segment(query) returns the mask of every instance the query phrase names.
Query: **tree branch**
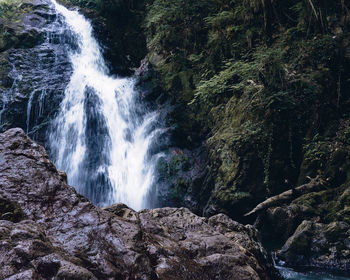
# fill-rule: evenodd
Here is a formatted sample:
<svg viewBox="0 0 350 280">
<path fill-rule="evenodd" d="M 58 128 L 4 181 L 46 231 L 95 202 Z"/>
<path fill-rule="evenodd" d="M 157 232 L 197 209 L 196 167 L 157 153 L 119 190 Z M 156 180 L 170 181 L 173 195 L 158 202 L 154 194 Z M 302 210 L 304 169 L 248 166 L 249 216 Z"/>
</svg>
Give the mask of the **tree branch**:
<svg viewBox="0 0 350 280">
<path fill-rule="evenodd" d="M 306 184 L 300 186 L 294 189 L 291 189 L 280 194 L 269 198 L 256 206 L 253 210 L 245 214 L 244 216 L 249 216 L 255 213 L 266 209 L 270 207 L 279 205 L 285 202 L 289 201 L 298 197 L 304 194 L 315 191 L 321 190 L 327 186 L 326 181 L 322 179 L 320 175 L 319 175 L 314 178 L 307 177 L 310 179 L 310 182 Z"/>
</svg>

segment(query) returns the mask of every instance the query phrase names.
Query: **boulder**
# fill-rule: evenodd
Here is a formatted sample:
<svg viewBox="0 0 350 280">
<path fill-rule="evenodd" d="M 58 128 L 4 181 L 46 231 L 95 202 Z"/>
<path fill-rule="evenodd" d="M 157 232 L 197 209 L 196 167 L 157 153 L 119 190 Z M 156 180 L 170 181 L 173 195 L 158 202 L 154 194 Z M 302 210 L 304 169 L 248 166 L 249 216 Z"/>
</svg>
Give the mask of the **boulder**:
<svg viewBox="0 0 350 280">
<path fill-rule="evenodd" d="M 51 242 L 44 232 L 43 228 L 31 220 L 26 220 L 16 223 L 4 220 L 0 220 L 0 262 L 2 266 L 0 270 L 0 279 L 16 279 L 20 280 L 27 279 L 50 279 L 55 276 L 59 279 L 97 279 L 90 271 L 83 267 L 83 262 L 80 260 L 67 255 L 58 248 L 53 246 Z"/>
<path fill-rule="evenodd" d="M 304 220 L 296 230 L 294 234 L 289 238 L 277 255 L 280 261 L 288 266 L 310 266 L 325 269 L 335 269 L 350 272 L 350 227 L 348 223 L 344 222 L 334 222 L 327 224 Z"/>
<path fill-rule="evenodd" d="M 117 203 L 115 204 L 101 208 L 104 210 L 112 213 L 122 218 L 124 218 L 130 221 L 138 221 L 138 213 L 126 205 L 122 203 Z"/>
<path fill-rule="evenodd" d="M 185 208 L 163 208 L 159 209 L 147 210 L 139 212 L 140 223 L 146 242 L 147 253 L 153 261 L 156 273 L 160 279 L 199 279 L 207 280 L 214 279 L 261 279 L 270 278 L 269 274 L 274 271 L 273 267 L 266 266 L 266 256 L 263 249 L 257 239 L 257 233 L 253 228 L 244 226 L 233 221 L 226 215 L 220 214 L 207 219 L 197 216 Z"/>
<path fill-rule="evenodd" d="M 10 213 L 16 211 L 16 218 L 0 220 L 0 279 L 7 279 L 168 279 L 275 279 L 279 277 L 267 259 L 266 254 L 258 240 L 256 231 L 253 227 L 240 225 L 221 213 L 209 219 L 197 216 L 185 208 L 166 208 L 141 211 L 137 213 L 125 206 L 114 207 L 108 211 L 96 207 L 67 184 L 65 173 L 57 170 L 48 157 L 44 148 L 34 142 L 20 129 L 12 129 L 0 134 L 0 199 L 4 209 Z"/>
</svg>

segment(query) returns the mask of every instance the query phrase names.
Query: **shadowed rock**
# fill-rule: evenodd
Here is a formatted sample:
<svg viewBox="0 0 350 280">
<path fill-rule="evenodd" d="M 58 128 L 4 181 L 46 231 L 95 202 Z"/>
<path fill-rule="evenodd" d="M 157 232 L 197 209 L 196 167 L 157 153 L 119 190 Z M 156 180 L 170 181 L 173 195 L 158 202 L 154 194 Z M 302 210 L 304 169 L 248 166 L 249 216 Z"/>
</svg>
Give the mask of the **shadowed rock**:
<svg viewBox="0 0 350 280">
<path fill-rule="evenodd" d="M 348 223 L 344 222 L 333 222 L 329 224 L 317 223 L 318 222 L 304 220 L 299 226 L 295 232 L 287 241 L 278 253 L 278 258 L 290 266 L 308 266 L 331 269 L 337 269 L 346 272 L 350 272 L 350 242 L 349 238 L 350 234 L 350 227 Z"/>
<path fill-rule="evenodd" d="M 218 215 L 209 219 L 198 217 L 185 208 L 169 208 L 146 210 L 137 213 L 124 206 L 129 214 L 120 216 L 96 207 L 67 184 L 65 174 L 58 171 L 48 157 L 44 149 L 29 139 L 21 129 L 12 129 L 0 135 L 0 199 L 16 206 L 22 214 L 21 221 L 16 222 L 0 220 L 0 279 L 45 279 L 55 277 L 55 279 L 209 279 L 274 279 L 274 270 L 268 263 L 263 249 L 257 240 L 255 228 L 240 225 L 224 215 Z M 116 207 L 118 213 L 124 212 L 121 207 Z"/>
</svg>

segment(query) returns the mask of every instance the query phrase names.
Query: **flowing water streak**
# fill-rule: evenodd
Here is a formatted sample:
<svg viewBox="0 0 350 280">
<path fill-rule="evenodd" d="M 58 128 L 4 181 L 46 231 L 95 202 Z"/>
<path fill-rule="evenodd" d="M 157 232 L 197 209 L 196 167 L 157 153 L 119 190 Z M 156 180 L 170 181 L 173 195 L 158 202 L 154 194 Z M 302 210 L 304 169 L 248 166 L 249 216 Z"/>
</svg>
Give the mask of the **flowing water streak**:
<svg viewBox="0 0 350 280">
<path fill-rule="evenodd" d="M 297 271 L 291 268 L 277 266 L 276 268 L 278 269 L 283 279 L 288 280 L 349 280 L 350 278 L 346 277 L 347 276 L 336 275 L 329 272 L 323 271 L 302 271 L 304 272 Z"/>
<path fill-rule="evenodd" d="M 6 97 L 4 94 L 2 97 L 2 105 L 0 111 L 0 130 L 2 126 L 2 115 L 6 108 L 6 104 L 7 102 Z"/>
<path fill-rule="evenodd" d="M 110 204 L 116 202 L 123 202 L 137 210 L 149 206 L 146 199 L 152 183 L 154 164 L 156 156 L 151 157 L 148 153 L 151 144 L 160 132 L 153 127 L 157 119 L 156 113 L 142 111 L 136 101 L 137 93 L 134 88 L 136 82 L 132 79 L 111 77 L 101 54 L 99 46 L 93 37 L 91 24 L 80 14 L 76 11 L 72 11 L 52 0 L 58 14 L 62 16 L 66 26 L 71 32 L 72 40 L 76 40 L 78 47 L 70 51 L 70 57 L 73 68 L 71 79 L 65 91 L 65 96 L 62 102 L 60 112 L 54 121 L 50 135 L 50 146 L 56 165 L 67 173 L 69 183 L 77 188 L 79 192 L 87 196 L 94 202 L 100 205 Z"/>
<path fill-rule="evenodd" d="M 0 111 L 0 130 L 4 124 L 3 125 L 2 115 L 4 112 L 6 108 L 6 106 L 10 101 L 11 95 L 12 97 L 13 92 L 17 87 L 17 82 L 21 80 L 22 80 L 22 76 L 18 74 L 15 66 L 11 63 L 10 64 L 12 69 L 10 73 L 9 72 L 9 77 L 13 78 L 13 82 L 11 88 L 9 89 L 7 94 L 3 94 L 2 97 L 2 107 Z"/>
<path fill-rule="evenodd" d="M 4 97 L 2 100 L 2 106 L 0 110 L 0 130 L 2 126 L 2 115 L 6 108 L 6 100 Z"/>
<path fill-rule="evenodd" d="M 39 110 L 38 115 L 41 116 L 43 114 L 45 102 L 46 90 L 47 89 L 42 89 L 41 93 L 38 100 L 39 102 Z"/>
<path fill-rule="evenodd" d="M 26 131 L 28 135 L 29 132 L 30 118 L 30 114 L 31 112 L 33 99 L 35 95 L 35 91 L 32 91 L 30 94 L 29 99 L 27 105 L 27 112 L 26 127 Z"/>
</svg>

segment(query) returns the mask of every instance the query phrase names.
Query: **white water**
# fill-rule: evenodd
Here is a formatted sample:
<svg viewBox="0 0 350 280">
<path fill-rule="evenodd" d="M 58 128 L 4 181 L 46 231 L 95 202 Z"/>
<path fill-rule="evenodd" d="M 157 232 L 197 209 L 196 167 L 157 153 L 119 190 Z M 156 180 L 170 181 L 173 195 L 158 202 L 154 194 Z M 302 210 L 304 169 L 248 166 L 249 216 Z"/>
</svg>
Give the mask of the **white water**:
<svg viewBox="0 0 350 280">
<path fill-rule="evenodd" d="M 43 113 L 44 109 L 44 105 L 46 93 L 46 89 L 43 89 L 41 92 L 41 93 L 38 100 L 39 102 L 39 114 L 37 115 L 41 116 Z"/>
<path fill-rule="evenodd" d="M 68 183 L 77 188 L 78 192 L 82 193 L 101 206 L 118 202 L 122 202 L 137 210 L 149 207 L 147 197 L 152 185 L 155 156 L 151 157 L 148 153 L 151 144 L 160 131 L 153 128 L 157 118 L 157 113 L 141 112 L 136 100 L 139 93 L 135 90 L 135 80 L 130 78 L 117 78 L 109 75 L 98 44 L 93 37 L 91 23 L 76 11 L 72 11 L 52 0 L 56 10 L 64 22 L 63 27 L 70 31 L 72 39 L 76 41 L 78 48 L 70 50 L 70 55 L 73 71 L 70 81 L 66 89 L 59 113 L 52 125 L 50 136 L 50 147 L 55 163 L 59 169 L 64 170 L 68 176 Z"/>
<path fill-rule="evenodd" d="M 26 127 L 26 131 L 28 135 L 29 130 L 30 120 L 30 116 L 32 105 L 33 100 L 35 93 L 35 91 L 32 91 L 30 94 L 29 99 L 27 105 L 27 112 Z"/>
</svg>

